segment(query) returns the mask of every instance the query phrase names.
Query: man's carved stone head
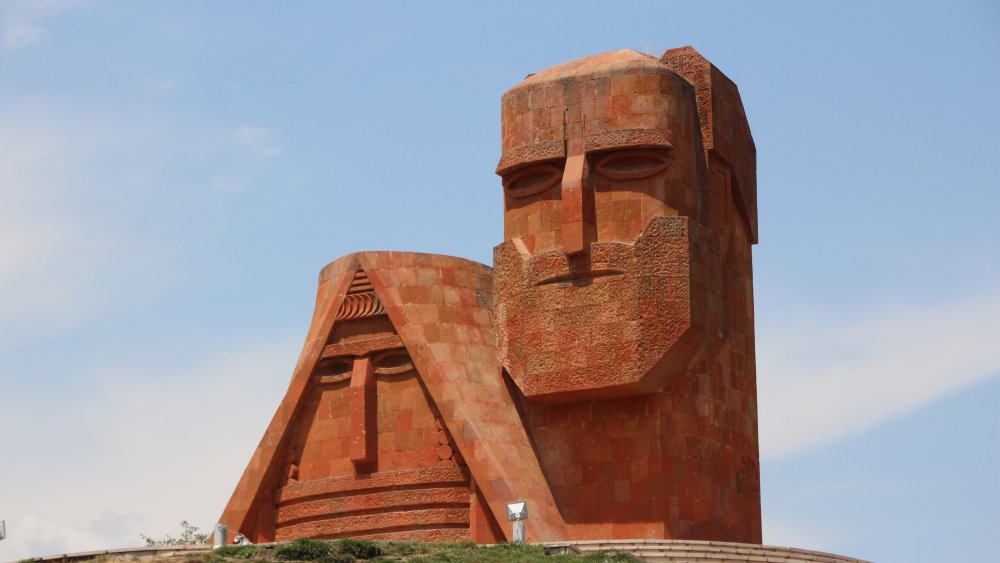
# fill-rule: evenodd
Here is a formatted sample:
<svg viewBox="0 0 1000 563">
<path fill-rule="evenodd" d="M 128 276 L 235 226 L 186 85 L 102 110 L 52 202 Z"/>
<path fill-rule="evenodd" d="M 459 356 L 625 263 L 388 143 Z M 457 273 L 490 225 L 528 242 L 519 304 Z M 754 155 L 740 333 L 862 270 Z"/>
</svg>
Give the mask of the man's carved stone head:
<svg viewBox="0 0 1000 563">
<path fill-rule="evenodd" d="M 651 392 L 662 388 L 670 374 L 684 368 L 701 345 L 698 331 L 702 306 L 696 262 L 700 189 L 704 174 L 704 156 L 694 87 L 658 60 L 628 49 L 579 59 L 530 76 L 505 94 L 502 103 L 502 155 L 496 172 L 504 179 L 504 242 L 494 249 L 494 308 L 500 357 L 524 395 L 539 400 L 560 401 Z"/>
</svg>

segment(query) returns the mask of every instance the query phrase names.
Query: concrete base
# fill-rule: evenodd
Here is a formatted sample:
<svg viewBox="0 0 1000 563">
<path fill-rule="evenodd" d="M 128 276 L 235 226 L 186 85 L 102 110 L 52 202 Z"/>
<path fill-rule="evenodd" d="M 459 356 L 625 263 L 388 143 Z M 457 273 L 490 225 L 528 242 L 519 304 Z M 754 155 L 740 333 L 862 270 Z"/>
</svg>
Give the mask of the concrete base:
<svg viewBox="0 0 1000 563">
<path fill-rule="evenodd" d="M 610 552 L 615 551 L 627 552 L 641 561 L 651 562 L 694 563 L 727 563 L 750 562 L 787 563 L 870 563 L 859 559 L 827 553 L 794 548 L 740 543 L 710 541 L 678 540 L 636 539 L 638 540 L 605 540 L 548 542 L 543 544 L 549 554 L 583 554 L 600 551 Z"/>
<path fill-rule="evenodd" d="M 212 545 L 182 545 L 154 546 L 100 550 L 61 554 L 29 558 L 21 561 L 53 563 L 84 561 L 107 555 L 139 559 L 147 559 L 157 557 L 165 557 L 203 552 L 212 550 Z"/>
<path fill-rule="evenodd" d="M 640 561 L 682 563 L 733 563 L 748 562 L 787 563 L 871 563 L 864 560 L 827 553 L 793 548 L 728 542 L 681 540 L 636 539 L 632 540 L 602 540 L 547 542 L 542 544 L 550 555 L 560 554 L 579 555 L 600 551 L 611 552 L 616 551 L 627 552 Z M 73 553 L 31 558 L 30 561 L 49 563 L 75 562 L 89 560 L 102 555 L 115 555 L 132 558 L 144 559 L 209 551 L 213 548 L 209 545 L 181 545 L 115 549 Z M 273 546 L 275 543 L 267 543 L 260 546 Z"/>
</svg>

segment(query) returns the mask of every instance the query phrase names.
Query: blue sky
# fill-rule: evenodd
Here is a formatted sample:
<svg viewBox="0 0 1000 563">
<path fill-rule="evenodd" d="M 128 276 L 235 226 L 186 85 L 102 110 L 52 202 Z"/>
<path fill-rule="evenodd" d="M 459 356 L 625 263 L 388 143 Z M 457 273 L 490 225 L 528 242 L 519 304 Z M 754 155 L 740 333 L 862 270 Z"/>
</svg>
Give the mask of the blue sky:
<svg viewBox="0 0 1000 563">
<path fill-rule="evenodd" d="M 1000 525 L 1000 412 L 1000 188 L 996 179 L 1000 123 L 1000 6 L 990 2 L 921 2 L 338 3 L 26 1 L 0 0 L 0 510 L 10 537 L 0 543 L 0 559 L 137 544 L 140 534 L 177 534 L 182 519 L 208 529 L 215 521 L 284 391 L 312 312 L 317 272 L 325 263 L 354 250 L 394 249 L 444 253 L 488 262 L 502 234 L 500 183 L 492 173 L 499 155 L 499 97 L 525 75 L 573 58 L 624 47 L 652 53 L 691 43 L 739 85 L 758 149 L 760 241 L 754 253 L 765 542 L 839 552 L 878 561 L 976 560 L 994 552 L 987 539 Z"/>
</svg>

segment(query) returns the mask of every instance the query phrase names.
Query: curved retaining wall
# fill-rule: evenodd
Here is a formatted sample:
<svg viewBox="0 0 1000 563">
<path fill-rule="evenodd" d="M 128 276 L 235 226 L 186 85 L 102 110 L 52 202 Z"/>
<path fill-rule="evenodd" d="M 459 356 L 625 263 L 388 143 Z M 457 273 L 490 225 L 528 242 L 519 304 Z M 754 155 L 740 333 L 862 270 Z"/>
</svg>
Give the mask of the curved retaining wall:
<svg viewBox="0 0 1000 563">
<path fill-rule="evenodd" d="M 870 563 L 863 560 L 839 555 L 795 548 L 726 542 L 686 540 L 596 540 L 590 541 L 549 542 L 544 544 L 550 553 L 583 553 L 599 551 L 625 551 L 635 556 L 642 561 L 652 562 L 691 563 L 726 563 L 749 562 L 784 563 Z"/>
<path fill-rule="evenodd" d="M 642 561 L 681 563 L 736 563 L 743 562 L 766 563 L 871 563 L 859 559 L 827 553 L 794 548 L 725 542 L 686 540 L 608 540 L 549 542 L 544 544 L 548 553 L 584 553 L 600 551 L 626 551 Z M 105 555 L 115 555 L 140 558 L 156 556 L 162 557 L 210 550 L 211 546 L 206 545 L 188 546 L 167 546 L 115 549 L 30 558 L 31 561 L 49 563 L 82 561 Z"/>
<path fill-rule="evenodd" d="M 170 546 L 154 546 L 100 550 L 53 555 L 29 558 L 21 561 L 53 563 L 84 561 L 107 555 L 142 559 L 152 557 L 167 557 L 177 555 L 191 554 L 211 550 L 212 545 L 174 545 Z"/>
</svg>

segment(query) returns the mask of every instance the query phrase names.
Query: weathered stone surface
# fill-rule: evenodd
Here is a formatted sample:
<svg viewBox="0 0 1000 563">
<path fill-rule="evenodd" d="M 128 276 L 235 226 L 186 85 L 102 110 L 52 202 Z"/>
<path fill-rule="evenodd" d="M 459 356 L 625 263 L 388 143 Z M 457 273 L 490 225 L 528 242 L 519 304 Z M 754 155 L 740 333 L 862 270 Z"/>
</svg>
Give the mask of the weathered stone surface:
<svg viewBox="0 0 1000 563">
<path fill-rule="evenodd" d="M 759 542 L 761 538 L 750 245 L 756 240 L 755 149 L 735 85 L 690 47 L 670 51 L 660 60 L 627 49 L 588 57 L 534 74 L 504 94 L 502 105 L 502 156 L 498 171 L 504 179 L 505 241 L 494 249 L 494 312 L 501 361 L 522 395 L 522 405 L 538 454 L 566 525 L 566 539 L 675 538 Z M 561 155 L 531 148 L 561 141 L 566 151 Z"/>
<path fill-rule="evenodd" d="M 625 50 L 587 57 L 534 74 L 507 92 L 502 99 L 502 154 L 497 168 L 504 190 L 504 241 L 494 249 L 494 268 L 452 257 L 404 252 L 363 252 L 338 259 L 321 271 L 315 315 L 288 390 L 220 520 L 256 542 L 309 536 L 494 542 L 509 538 L 504 503 L 527 499 L 531 516 L 527 528 L 529 541 L 648 538 L 761 542 L 752 290 L 751 246 L 757 239 L 755 149 L 735 85 L 690 47 L 669 51 L 660 59 Z"/>
<path fill-rule="evenodd" d="M 505 539 L 498 522 L 505 517 L 504 504 L 515 490 L 536 506 L 536 537 L 561 537 L 562 523 L 519 414 L 502 377 L 489 310 L 491 275 L 488 267 L 458 258 L 413 253 L 374 252 L 349 255 L 332 263 L 321 272 L 317 310 L 309 338 L 285 398 L 220 520 L 256 542 L 302 537 L 391 537 L 449 541 L 468 539 L 489 543 Z M 359 309 L 349 304 L 351 315 L 343 314 L 350 291 L 369 293 L 380 308 Z"/>
</svg>

